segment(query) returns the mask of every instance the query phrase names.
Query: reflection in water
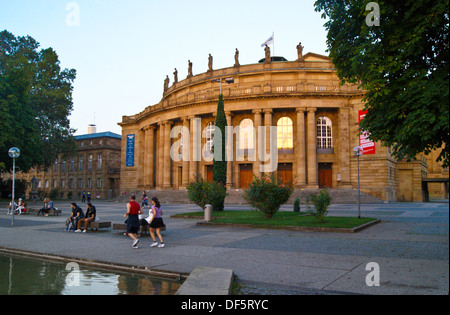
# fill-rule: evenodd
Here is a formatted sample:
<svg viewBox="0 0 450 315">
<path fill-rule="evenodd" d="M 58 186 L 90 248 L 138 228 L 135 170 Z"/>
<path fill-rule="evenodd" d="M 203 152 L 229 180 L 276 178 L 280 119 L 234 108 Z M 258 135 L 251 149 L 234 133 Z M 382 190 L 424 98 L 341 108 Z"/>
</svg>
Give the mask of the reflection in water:
<svg viewBox="0 0 450 315">
<path fill-rule="evenodd" d="M 70 269 L 66 270 L 66 263 L 61 263 L 15 256 L 10 256 L 0 253 L 0 295 L 173 295 L 179 288 L 182 283 L 170 280 L 164 280 L 148 276 L 131 274 L 118 273 L 110 271 L 105 271 L 90 269 L 88 267 L 80 266 L 80 270 L 76 273 L 78 281 L 70 281 L 70 274 L 75 269 Z M 75 283 L 76 285 L 70 286 Z"/>
</svg>

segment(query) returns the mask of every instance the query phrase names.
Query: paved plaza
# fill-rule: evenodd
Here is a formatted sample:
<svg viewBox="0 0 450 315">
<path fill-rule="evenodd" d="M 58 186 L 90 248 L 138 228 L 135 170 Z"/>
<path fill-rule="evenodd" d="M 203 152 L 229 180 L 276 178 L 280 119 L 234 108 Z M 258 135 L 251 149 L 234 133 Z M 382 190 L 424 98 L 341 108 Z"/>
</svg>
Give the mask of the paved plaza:
<svg viewBox="0 0 450 315">
<path fill-rule="evenodd" d="M 169 218 L 171 215 L 200 210 L 196 205 L 163 205 L 164 219 L 168 229 L 163 234 L 166 248 L 150 248 L 150 237 L 141 238 L 140 249 L 131 249 L 131 239 L 116 231 L 111 230 L 88 233 L 74 233 L 64 232 L 64 221 L 69 214 L 70 202 L 57 202 L 56 207 L 63 210 L 63 215 L 58 217 L 15 216 L 15 227 L 10 228 L 11 216 L 7 216 L 4 204 L 0 210 L 0 248 L 16 249 L 60 256 L 134 266 L 146 267 L 152 270 L 179 273 L 191 273 L 197 266 L 232 269 L 237 277 L 238 289 L 243 294 L 327 294 L 340 293 L 375 294 L 448 294 L 449 280 L 449 203 L 401 203 L 362 205 L 362 216 L 380 218 L 382 223 L 355 234 L 327 233 L 203 226 L 197 226 L 195 220 Z M 94 202 L 100 219 L 120 223 L 124 222 L 125 203 Z M 331 205 L 329 216 L 357 216 L 357 205 Z M 368 286 L 365 278 L 372 279 L 372 269 L 365 270 L 369 263 L 379 264 L 380 286 Z M 245 209 L 245 206 L 228 206 L 225 210 Z M 283 206 L 282 211 L 292 211 L 292 206 Z M 30 206 L 39 208 L 40 204 Z"/>
</svg>

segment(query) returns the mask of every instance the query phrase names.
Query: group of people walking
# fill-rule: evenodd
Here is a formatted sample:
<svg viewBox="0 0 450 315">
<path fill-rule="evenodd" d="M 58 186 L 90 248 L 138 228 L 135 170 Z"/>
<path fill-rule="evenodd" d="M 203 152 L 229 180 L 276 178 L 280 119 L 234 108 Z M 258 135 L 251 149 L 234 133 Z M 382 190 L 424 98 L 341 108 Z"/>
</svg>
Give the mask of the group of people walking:
<svg viewBox="0 0 450 315">
<path fill-rule="evenodd" d="M 137 250 L 139 241 L 138 235 L 141 225 L 141 220 L 145 220 L 148 224 L 150 235 L 153 241 L 150 247 L 155 247 L 164 248 L 165 246 L 161 233 L 161 229 L 165 226 L 162 217 L 162 209 L 159 200 L 155 197 L 151 198 L 152 205 L 148 205 L 148 200 L 144 191 L 142 206 L 136 202 L 136 197 L 134 194 L 130 195 L 130 200 L 127 206 L 127 211 L 124 217 L 126 219 L 127 234 L 133 241 L 132 247 Z M 147 205 L 150 209 L 148 218 L 140 219 L 139 216 L 143 214 L 143 208 Z M 156 237 L 157 236 L 160 242 L 160 243 L 157 242 Z"/>
</svg>

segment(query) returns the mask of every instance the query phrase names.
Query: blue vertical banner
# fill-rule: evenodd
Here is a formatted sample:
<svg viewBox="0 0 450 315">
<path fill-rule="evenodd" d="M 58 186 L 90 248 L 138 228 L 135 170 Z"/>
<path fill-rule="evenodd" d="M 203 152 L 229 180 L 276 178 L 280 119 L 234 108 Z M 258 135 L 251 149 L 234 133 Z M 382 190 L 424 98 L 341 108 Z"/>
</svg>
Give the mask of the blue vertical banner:
<svg viewBox="0 0 450 315">
<path fill-rule="evenodd" d="M 129 135 L 127 136 L 126 155 L 126 167 L 134 167 L 135 165 L 135 135 L 133 134 L 134 135 Z"/>
</svg>

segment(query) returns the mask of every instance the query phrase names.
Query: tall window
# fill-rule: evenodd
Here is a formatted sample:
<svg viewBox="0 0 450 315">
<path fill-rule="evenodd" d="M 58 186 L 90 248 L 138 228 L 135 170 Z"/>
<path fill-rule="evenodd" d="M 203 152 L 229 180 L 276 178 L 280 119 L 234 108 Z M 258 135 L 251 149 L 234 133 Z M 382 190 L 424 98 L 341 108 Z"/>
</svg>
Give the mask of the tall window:
<svg viewBox="0 0 450 315">
<path fill-rule="evenodd" d="M 79 170 L 82 171 L 84 166 L 83 163 L 84 165 L 84 160 L 83 156 L 80 156 L 79 159 Z"/>
<path fill-rule="evenodd" d="M 88 157 L 88 169 L 89 171 L 93 169 L 92 168 L 93 157 L 94 156 L 90 155 Z"/>
<path fill-rule="evenodd" d="M 277 124 L 278 134 L 277 138 L 279 151 L 282 151 L 282 153 L 293 153 L 293 124 L 292 120 L 288 117 L 281 117 L 283 118 L 279 119 Z"/>
<path fill-rule="evenodd" d="M 206 152 L 213 154 L 211 153 L 213 153 L 212 148 L 213 150 L 213 142 L 215 127 L 215 122 L 209 122 L 206 128 Z"/>
<path fill-rule="evenodd" d="M 251 154 L 250 150 L 254 150 L 255 143 L 254 142 L 254 128 L 253 121 L 250 119 L 244 119 L 240 122 L 239 127 L 239 149 L 242 153 Z"/>
<path fill-rule="evenodd" d="M 98 154 L 97 169 L 100 170 L 101 170 L 102 166 L 102 154 Z"/>
<path fill-rule="evenodd" d="M 327 117 L 323 116 L 325 117 L 321 117 L 318 119 L 317 128 L 317 147 L 320 149 L 329 149 L 333 147 L 332 140 L 332 124 L 331 120 Z"/>
</svg>

